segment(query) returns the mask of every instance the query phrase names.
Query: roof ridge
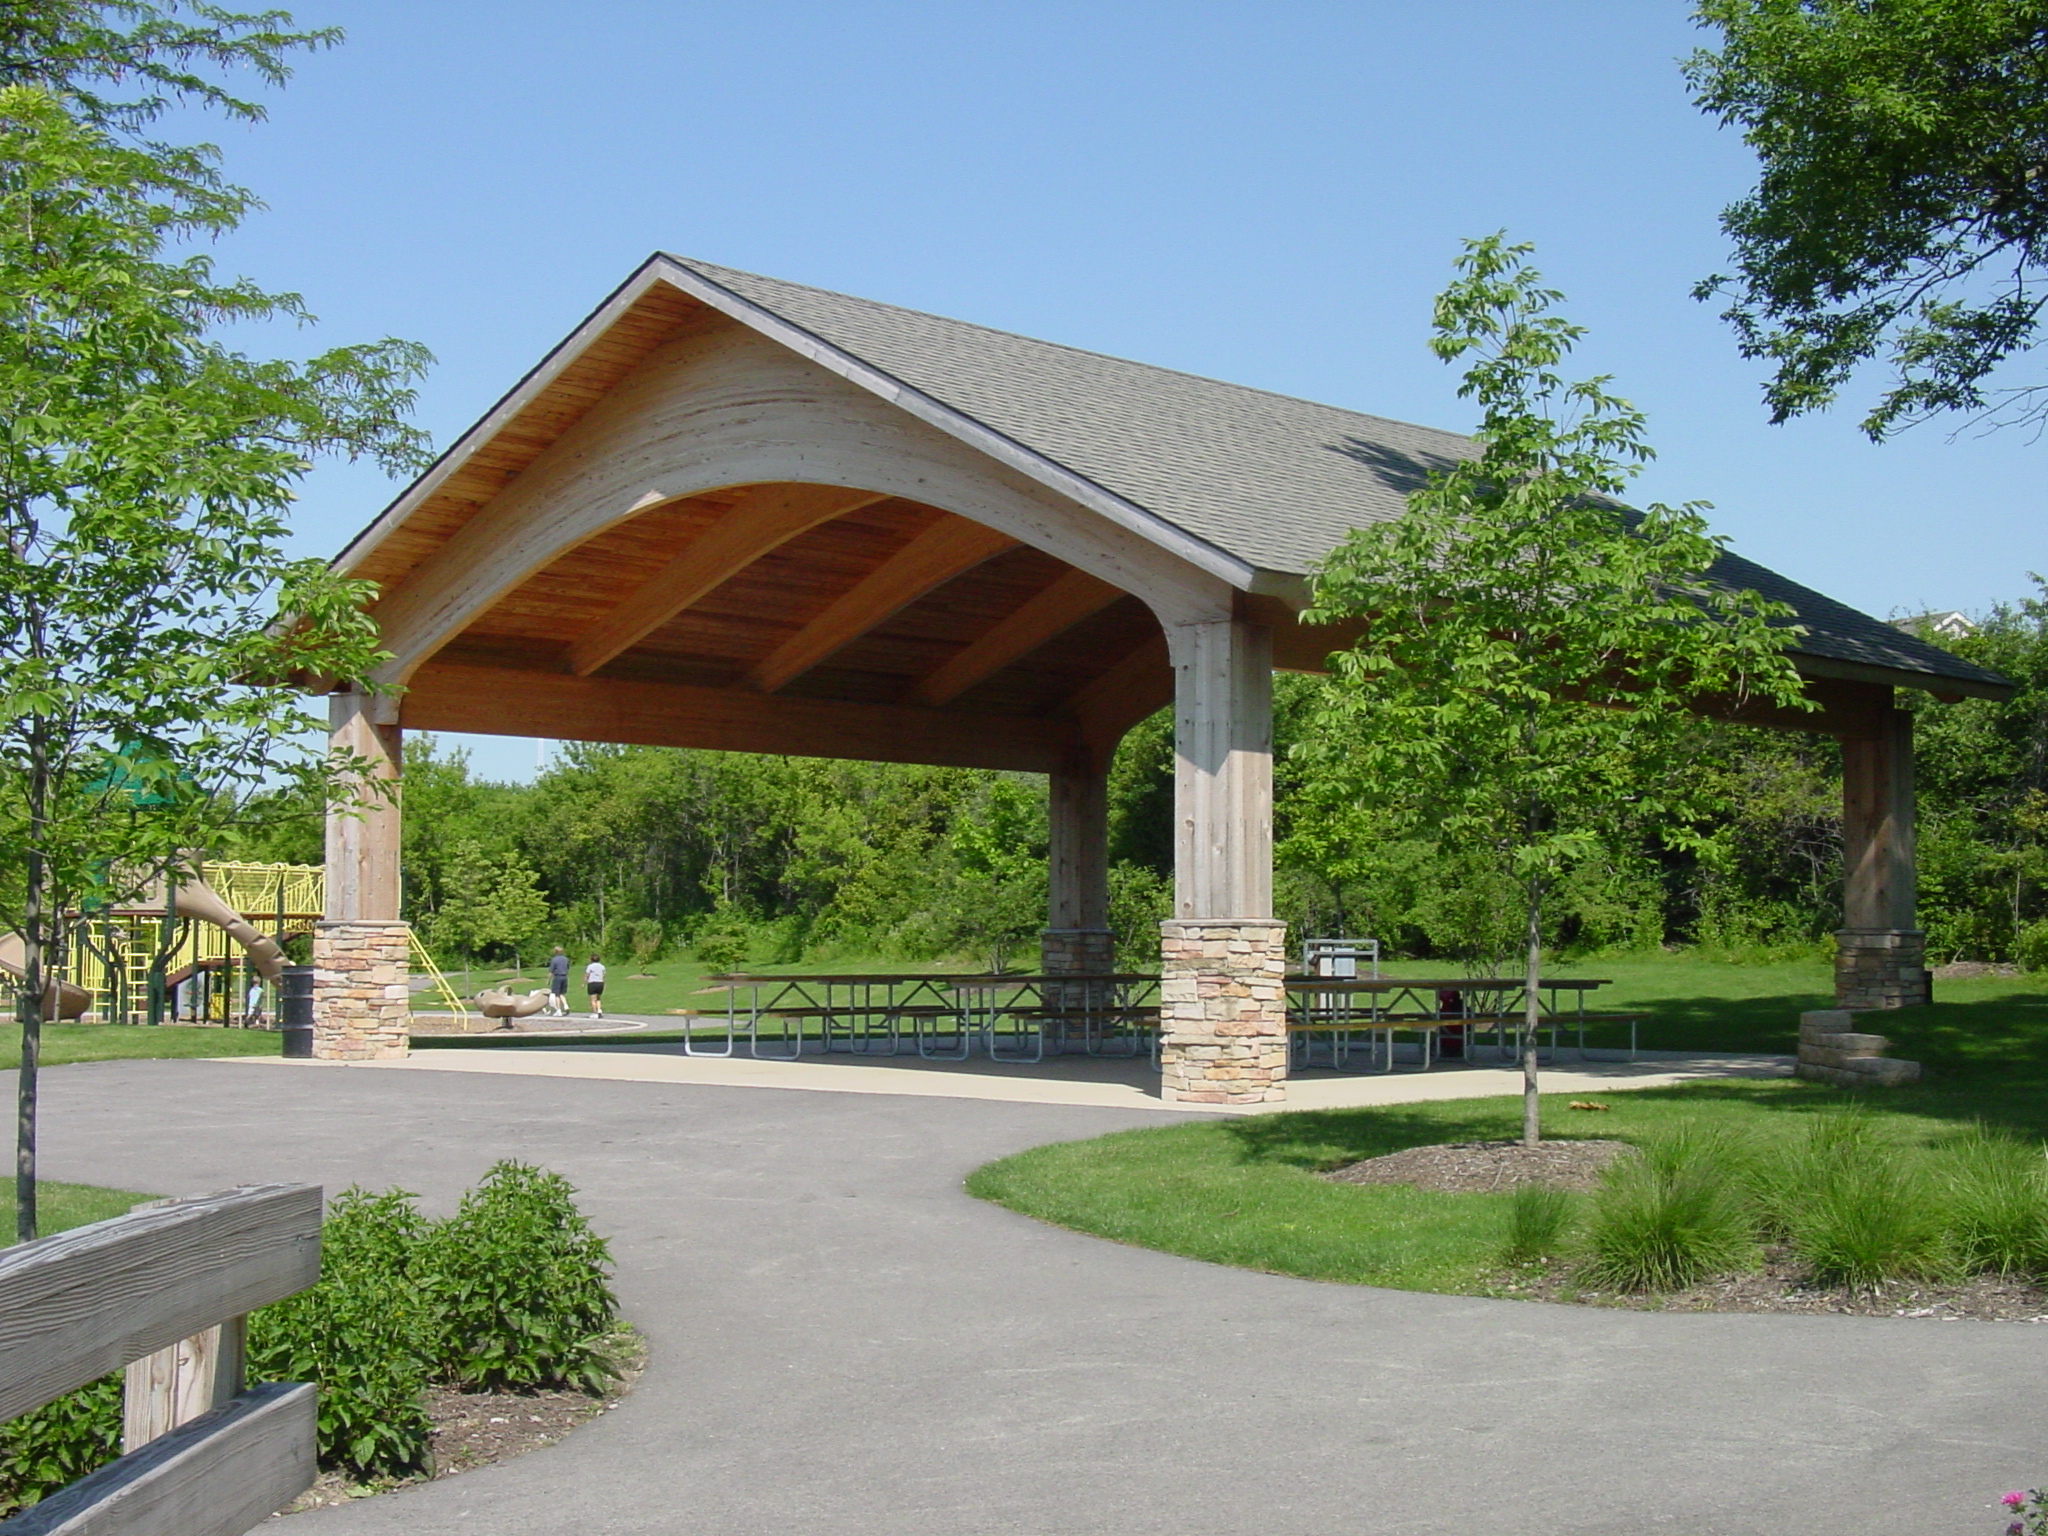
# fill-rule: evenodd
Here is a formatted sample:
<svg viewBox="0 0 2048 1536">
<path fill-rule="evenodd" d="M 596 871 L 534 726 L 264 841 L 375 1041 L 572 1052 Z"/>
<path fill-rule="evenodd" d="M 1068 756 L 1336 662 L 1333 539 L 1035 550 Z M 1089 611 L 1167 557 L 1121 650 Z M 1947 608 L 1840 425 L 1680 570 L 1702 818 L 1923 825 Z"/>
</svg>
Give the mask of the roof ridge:
<svg viewBox="0 0 2048 1536">
<path fill-rule="evenodd" d="M 994 336 L 1211 385 L 1241 393 L 1257 394 L 1292 404 L 1330 411 L 1367 421 L 1466 442 L 1476 441 L 1471 434 L 1380 416 L 1331 403 L 1246 384 L 1003 329 L 978 322 L 736 268 L 732 268 L 664 251 L 661 256 L 717 281 L 715 274 L 723 273 L 925 319 L 939 320 Z"/>
</svg>

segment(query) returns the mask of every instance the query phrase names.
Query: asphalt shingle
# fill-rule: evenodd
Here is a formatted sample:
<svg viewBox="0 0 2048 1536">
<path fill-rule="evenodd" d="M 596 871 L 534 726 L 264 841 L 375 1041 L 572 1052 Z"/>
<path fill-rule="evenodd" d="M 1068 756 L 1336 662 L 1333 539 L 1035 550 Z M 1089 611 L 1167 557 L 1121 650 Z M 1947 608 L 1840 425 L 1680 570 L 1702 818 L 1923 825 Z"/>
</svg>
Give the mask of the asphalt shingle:
<svg viewBox="0 0 2048 1536">
<path fill-rule="evenodd" d="M 675 263 L 994 432 L 1258 569 L 1304 576 L 1355 527 L 1398 517 L 1430 472 L 1479 452 L 1468 437 L 1028 338 L 961 321 L 673 256 Z M 1738 556 L 1728 555 L 1715 568 L 1720 579 L 1790 605 L 1808 632 L 1796 649 L 1805 654 L 1949 678 L 1998 683 L 1997 675 Z"/>
</svg>

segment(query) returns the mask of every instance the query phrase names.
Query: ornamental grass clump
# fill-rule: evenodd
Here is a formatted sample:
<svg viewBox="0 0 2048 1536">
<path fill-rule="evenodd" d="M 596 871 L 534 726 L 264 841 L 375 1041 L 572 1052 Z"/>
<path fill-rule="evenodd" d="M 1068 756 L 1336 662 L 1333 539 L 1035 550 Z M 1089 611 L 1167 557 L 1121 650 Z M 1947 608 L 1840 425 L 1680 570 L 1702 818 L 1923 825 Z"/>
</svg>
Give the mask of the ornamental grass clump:
<svg viewBox="0 0 2048 1536">
<path fill-rule="evenodd" d="M 1746 1269 L 1755 1261 L 1754 1218 L 1740 1183 L 1741 1154 L 1724 1138 L 1686 1126 L 1655 1139 L 1609 1166 L 1593 1199 L 1588 1224 L 1589 1257 L 1584 1278 L 1593 1285 L 1628 1291 L 1681 1289 L 1711 1275 Z"/>
<path fill-rule="evenodd" d="M 1786 1161 L 1803 1188 L 1782 1216 L 1795 1254 L 1810 1267 L 1814 1281 L 1868 1290 L 1889 1280 L 1911 1277 L 1938 1277 L 1954 1266 L 1941 1187 L 1933 1177 L 1926 1158 L 1876 1133 L 1867 1117 L 1854 1110 L 1818 1117 L 1809 1131 L 1805 1147 Z"/>
<path fill-rule="evenodd" d="M 2037 1276 L 2048 1274 L 2048 1155 L 2009 1136 L 1980 1128 L 1947 1150 L 1938 1169 L 1947 1208 L 1947 1223 L 1959 1262 L 1972 1272 Z"/>
<path fill-rule="evenodd" d="M 1577 1212 L 1578 1201 L 1571 1191 L 1533 1181 L 1519 1186 L 1511 1194 L 1508 1212 L 1508 1235 L 1502 1251 L 1504 1262 L 1513 1265 L 1533 1263 L 1557 1256 L 1566 1246 Z"/>
<path fill-rule="evenodd" d="M 436 1367 L 439 1377 L 465 1390 L 496 1391 L 567 1387 L 593 1394 L 605 1392 L 618 1375 L 611 1341 L 619 1326 L 617 1302 L 607 1282 L 611 1264 L 607 1242 L 595 1234 L 573 1202 L 574 1187 L 561 1175 L 509 1159 L 496 1164 L 464 1198 L 455 1215 L 435 1227 L 426 1246 L 426 1286 L 439 1320 Z"/>
</svg>

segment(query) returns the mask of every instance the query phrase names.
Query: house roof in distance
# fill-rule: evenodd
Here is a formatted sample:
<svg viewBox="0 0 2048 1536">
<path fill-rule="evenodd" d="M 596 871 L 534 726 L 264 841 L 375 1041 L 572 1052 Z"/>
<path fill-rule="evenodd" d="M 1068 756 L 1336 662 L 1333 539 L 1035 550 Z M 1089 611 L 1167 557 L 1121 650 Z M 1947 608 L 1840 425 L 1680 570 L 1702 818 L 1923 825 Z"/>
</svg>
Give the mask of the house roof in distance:
<svg viewBox="0 0 2048 1536">
<path fill-rule="evenodd" d="M 509 410 L 576 366 L 576 353 L 604 344 L 607 308 L 624 324 L 665 288 L 671 305 L 678 291 L 788 346 L 1053 487 L 1181 552 L 1246 590 L 1292 592 L 1351 528 L 1398 517 L 1430 473 L 1479 452 L 1468 437 L 994 330 L 982 326 L 676 256 L 656 256 L 341 558 L 352 567 L 470 454 L 491 452 L 494 422 L 511 426 Z M 1958 692 L 2002 694 L 2011 686 L 1996 674 L 1732 554 L 1716 570 L 1721 579 L 1790 605 L 1808 632 L 1795 647 L 1811 673 L 1829 672 Z"/>
</svg>

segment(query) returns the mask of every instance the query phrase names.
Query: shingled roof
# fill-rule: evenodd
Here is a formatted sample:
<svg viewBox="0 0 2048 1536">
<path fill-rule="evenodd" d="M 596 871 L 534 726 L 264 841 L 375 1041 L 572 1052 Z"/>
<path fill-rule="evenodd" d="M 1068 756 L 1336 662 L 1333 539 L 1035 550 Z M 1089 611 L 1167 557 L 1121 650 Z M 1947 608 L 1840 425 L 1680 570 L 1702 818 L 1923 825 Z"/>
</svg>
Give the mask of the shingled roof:
<svg viewBox="0 0 2048 1536">
<path fill-rule="evenodd" d="M 994 330 L 990 328 L 680 257 L 673 263 L 969 419 L 1260 571 L 1303 577 L 1355 527 L 1398 517 L 1429 472 L 1480 452 L 1469 437 Z M 1716 567 L 1719 580 L 1789 605 L 1807 630 L 1798 654 L 1996 687 L 2004 678 L 1738 556 L 1728 555 Z"/>
<path fill-rule="evenodd" d="M 1304 577 L 1355 527 L 1398 517 L 1429 473 L 1480 451 L 1469 437 L 1171 370 L 677 256 L 660 256 L 622 287 L 621 295 L 662 282 L 790 346 L 1067 493 L 1196 557 L 1247 590 L 1300 591 Z M 1732 554 L 1716 567 L 1719 579 L 1790 605 L 1807 632 L 1794 650 L 1826 674 L 1830 662 L 1873 680 L 1923 686 L 1946 680 L 1958 692 L 2003 694 L 2011 686 L 1996 674 Z M 380 541 L 432 485 L 490 446 L 489 434 L 521 397 L 517 390 L 341 557 Z M 574 365 L 570 352 L 592 329 L 588 325 L 521 386 Z"/>
</svg>

